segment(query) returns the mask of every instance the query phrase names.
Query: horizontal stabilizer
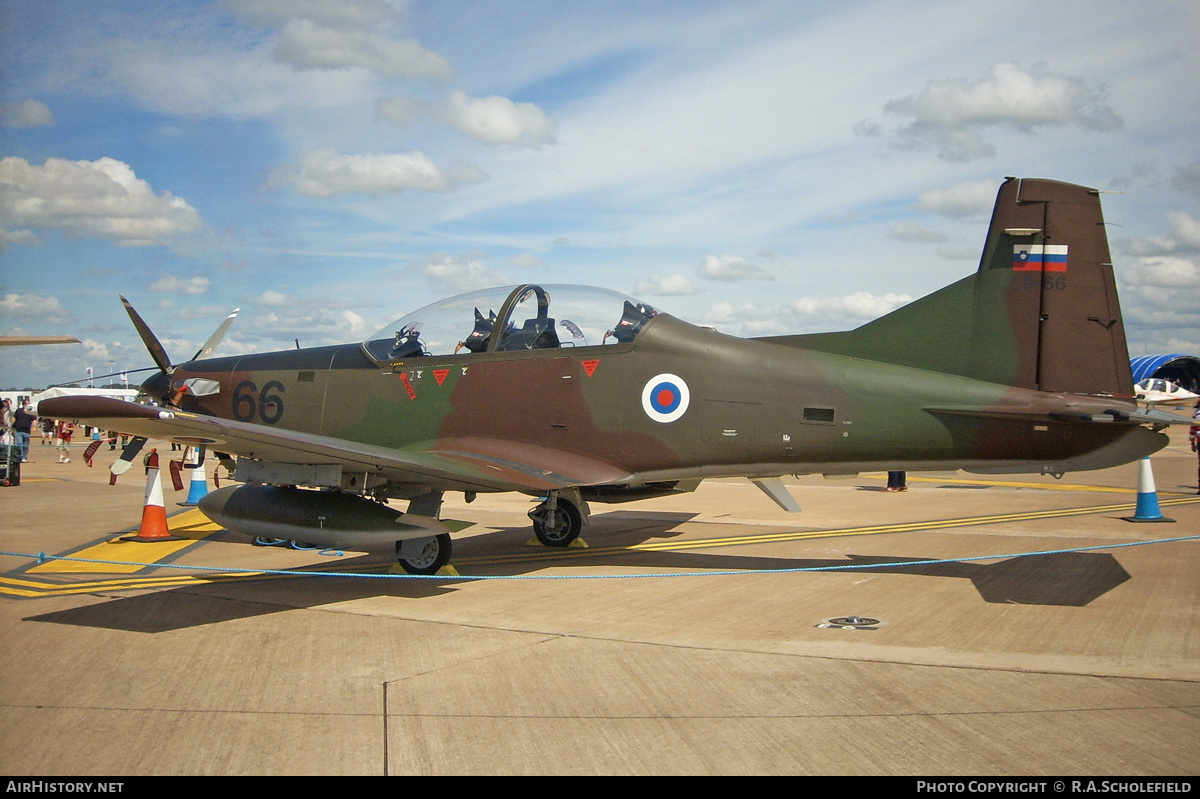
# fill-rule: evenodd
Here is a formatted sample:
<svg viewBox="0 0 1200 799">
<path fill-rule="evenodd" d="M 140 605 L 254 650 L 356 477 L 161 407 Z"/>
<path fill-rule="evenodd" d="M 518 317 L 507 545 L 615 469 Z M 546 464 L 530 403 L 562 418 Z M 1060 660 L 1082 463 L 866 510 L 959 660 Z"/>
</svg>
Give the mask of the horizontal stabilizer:
<svg viewBox="0 0 1200 799">
<path fill-rule="evenodd" d="M 958 406 L 926 407 L 926 411 L 931 413 L 987 419 L 1019 419 L 1095 423 L 1118 423 L 1149 424 L 1160 426 L 1175 424 L 1190 424 L 1192 420 L 1159 410 L 1124 407 L 1087 407 L 1069 406 L 1057 407 L 1031 406 L 982 407 Z"/>
<path fill-rule="evenodd" d="M 1157 409 L 1140 408 L 1138 409 L 1126 409 L 1109 411 L 1114 415 L 1122 421 L 1138 423 L 1148 423 L 1157 425 L 1180 424 L 1191 424 L 1194 420 L 1186 418 Z"/>
</svg>

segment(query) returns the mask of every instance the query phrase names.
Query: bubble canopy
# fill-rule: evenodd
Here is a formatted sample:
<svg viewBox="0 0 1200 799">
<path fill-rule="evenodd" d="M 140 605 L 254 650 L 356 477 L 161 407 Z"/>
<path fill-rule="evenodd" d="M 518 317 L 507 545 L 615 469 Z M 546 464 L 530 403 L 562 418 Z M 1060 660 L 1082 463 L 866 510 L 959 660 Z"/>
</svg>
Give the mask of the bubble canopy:
<svg viewBox="0 0 1200 799">
<path fill-rule="evenodd" d="M 487 352 L 598 346 L 632 342 L 644 324 L 659 312 L 651 306 L 618 292 L 587 286 L 525 284 L 518 286 L 490 288 L 458 295 L 426 306 L 390 324 L 363 343 L 364 351 L 377 363 L 389 363 L 410 358 Z"/>
</svg>

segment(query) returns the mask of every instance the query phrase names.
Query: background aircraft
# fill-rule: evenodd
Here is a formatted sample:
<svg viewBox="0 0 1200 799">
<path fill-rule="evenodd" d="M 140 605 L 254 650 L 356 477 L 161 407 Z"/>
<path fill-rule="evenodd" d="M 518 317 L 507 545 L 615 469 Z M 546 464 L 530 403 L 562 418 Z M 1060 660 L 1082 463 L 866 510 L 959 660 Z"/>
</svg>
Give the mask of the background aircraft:
<svg viewBox="0 0 1200 799">
<path fill-rule="evenodd" d="M 1193 393 L 1170 381 L 1160 378 L 1146 378 L 1135 385 L 1135 398 L 1140 402 L 1147 405 L 1158 404 L 1176 404 L 1180 405 L 1200 399 L 1200 395 Z"/>
<path fill-rule="evenodd" d="M 80 343 L 80 340 L 72 336 L 0 336 L 0 346 L 22 346 L 52 344 L 71 343 Z"/>
<path fill-rule="evenodd" d="M 748 476 L 785 509 L 799 510 L 779 476 L 802 473 L 850 474 L 870 470 L 944 470 L 1050 473 L 1109 467 L 1148 456 L 1168 443 L 1161 427 L 1187 419 L 1138 407 L 1097 191 L 1056 181 L 1008 179 L 1001 185 L 978 272 L 854 331 L 745 340 L 694 326 L 632 299 L 605 290 L 528 285 L 470 293 L 429 306 L 398 321 L 364 343 L 172 363 L 132 306 L 129 313 L 161 370 L 142 386 L 161 406 L 65 397 L 42 402 L 41 413 L 235 454 L 237 486 L 206 495 L 200 508 L 220 525 L 245 534 L 351 548 L 394 547 L 404 569 L 429 575 L 449 561 L 453 525 L 438 518 L 443 493 L 518 491 L 545 499 L 529 513 L 544 544 L 566 546 L 579 535 L 591 502 L 618 502 L 691 489 L 703 477 Z M 403 513 L 385 504 L 391 498 L 409 501 Z"/>
</svg>

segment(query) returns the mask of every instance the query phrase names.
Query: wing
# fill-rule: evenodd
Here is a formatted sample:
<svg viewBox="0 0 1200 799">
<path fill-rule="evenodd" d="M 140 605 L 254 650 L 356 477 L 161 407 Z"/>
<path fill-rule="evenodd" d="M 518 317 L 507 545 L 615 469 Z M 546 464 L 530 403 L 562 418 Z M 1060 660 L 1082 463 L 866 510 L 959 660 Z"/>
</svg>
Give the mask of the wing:
<svg viewBox="0 0 1200 799">
<path fill-rule="evenodd" d="M 107 429 L 192 445 L 202 445 L 244 457 L 279 463 L 340 466 L 344 474 L 382 475 L 392 482 L 424 485 L 436 490 L 475 491 L 543 491 L 583 485 L 620 484 L 632 480 L 632 474 L 613 465 L 569 453 L 517 442 L 483 438 L 439 439 L 436 448 L 393 449 L 369 444 L 98 397 L 59 397 L 39 402 L 38 414 L 59 419 L 76 419 Z"/>
</svg>

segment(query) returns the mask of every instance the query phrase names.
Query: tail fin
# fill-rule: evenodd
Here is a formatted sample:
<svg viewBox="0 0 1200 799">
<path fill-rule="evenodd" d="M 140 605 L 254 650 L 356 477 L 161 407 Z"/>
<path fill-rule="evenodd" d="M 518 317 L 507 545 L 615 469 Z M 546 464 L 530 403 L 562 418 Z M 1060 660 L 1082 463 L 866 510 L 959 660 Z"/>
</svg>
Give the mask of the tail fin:
<svg viewBox="0 0 1200 799">
<path fill-rule="evenodd" d="M 779 343 L 926 369 L 1043 391 L 1086 394 L 1131 395 L 1133 381 L 1109 249 L 1097 190 L 1051 180 L 1010 178 L 1000 187 L 978 273 L 852 331 L 768 339 Z"/>
</svg>

